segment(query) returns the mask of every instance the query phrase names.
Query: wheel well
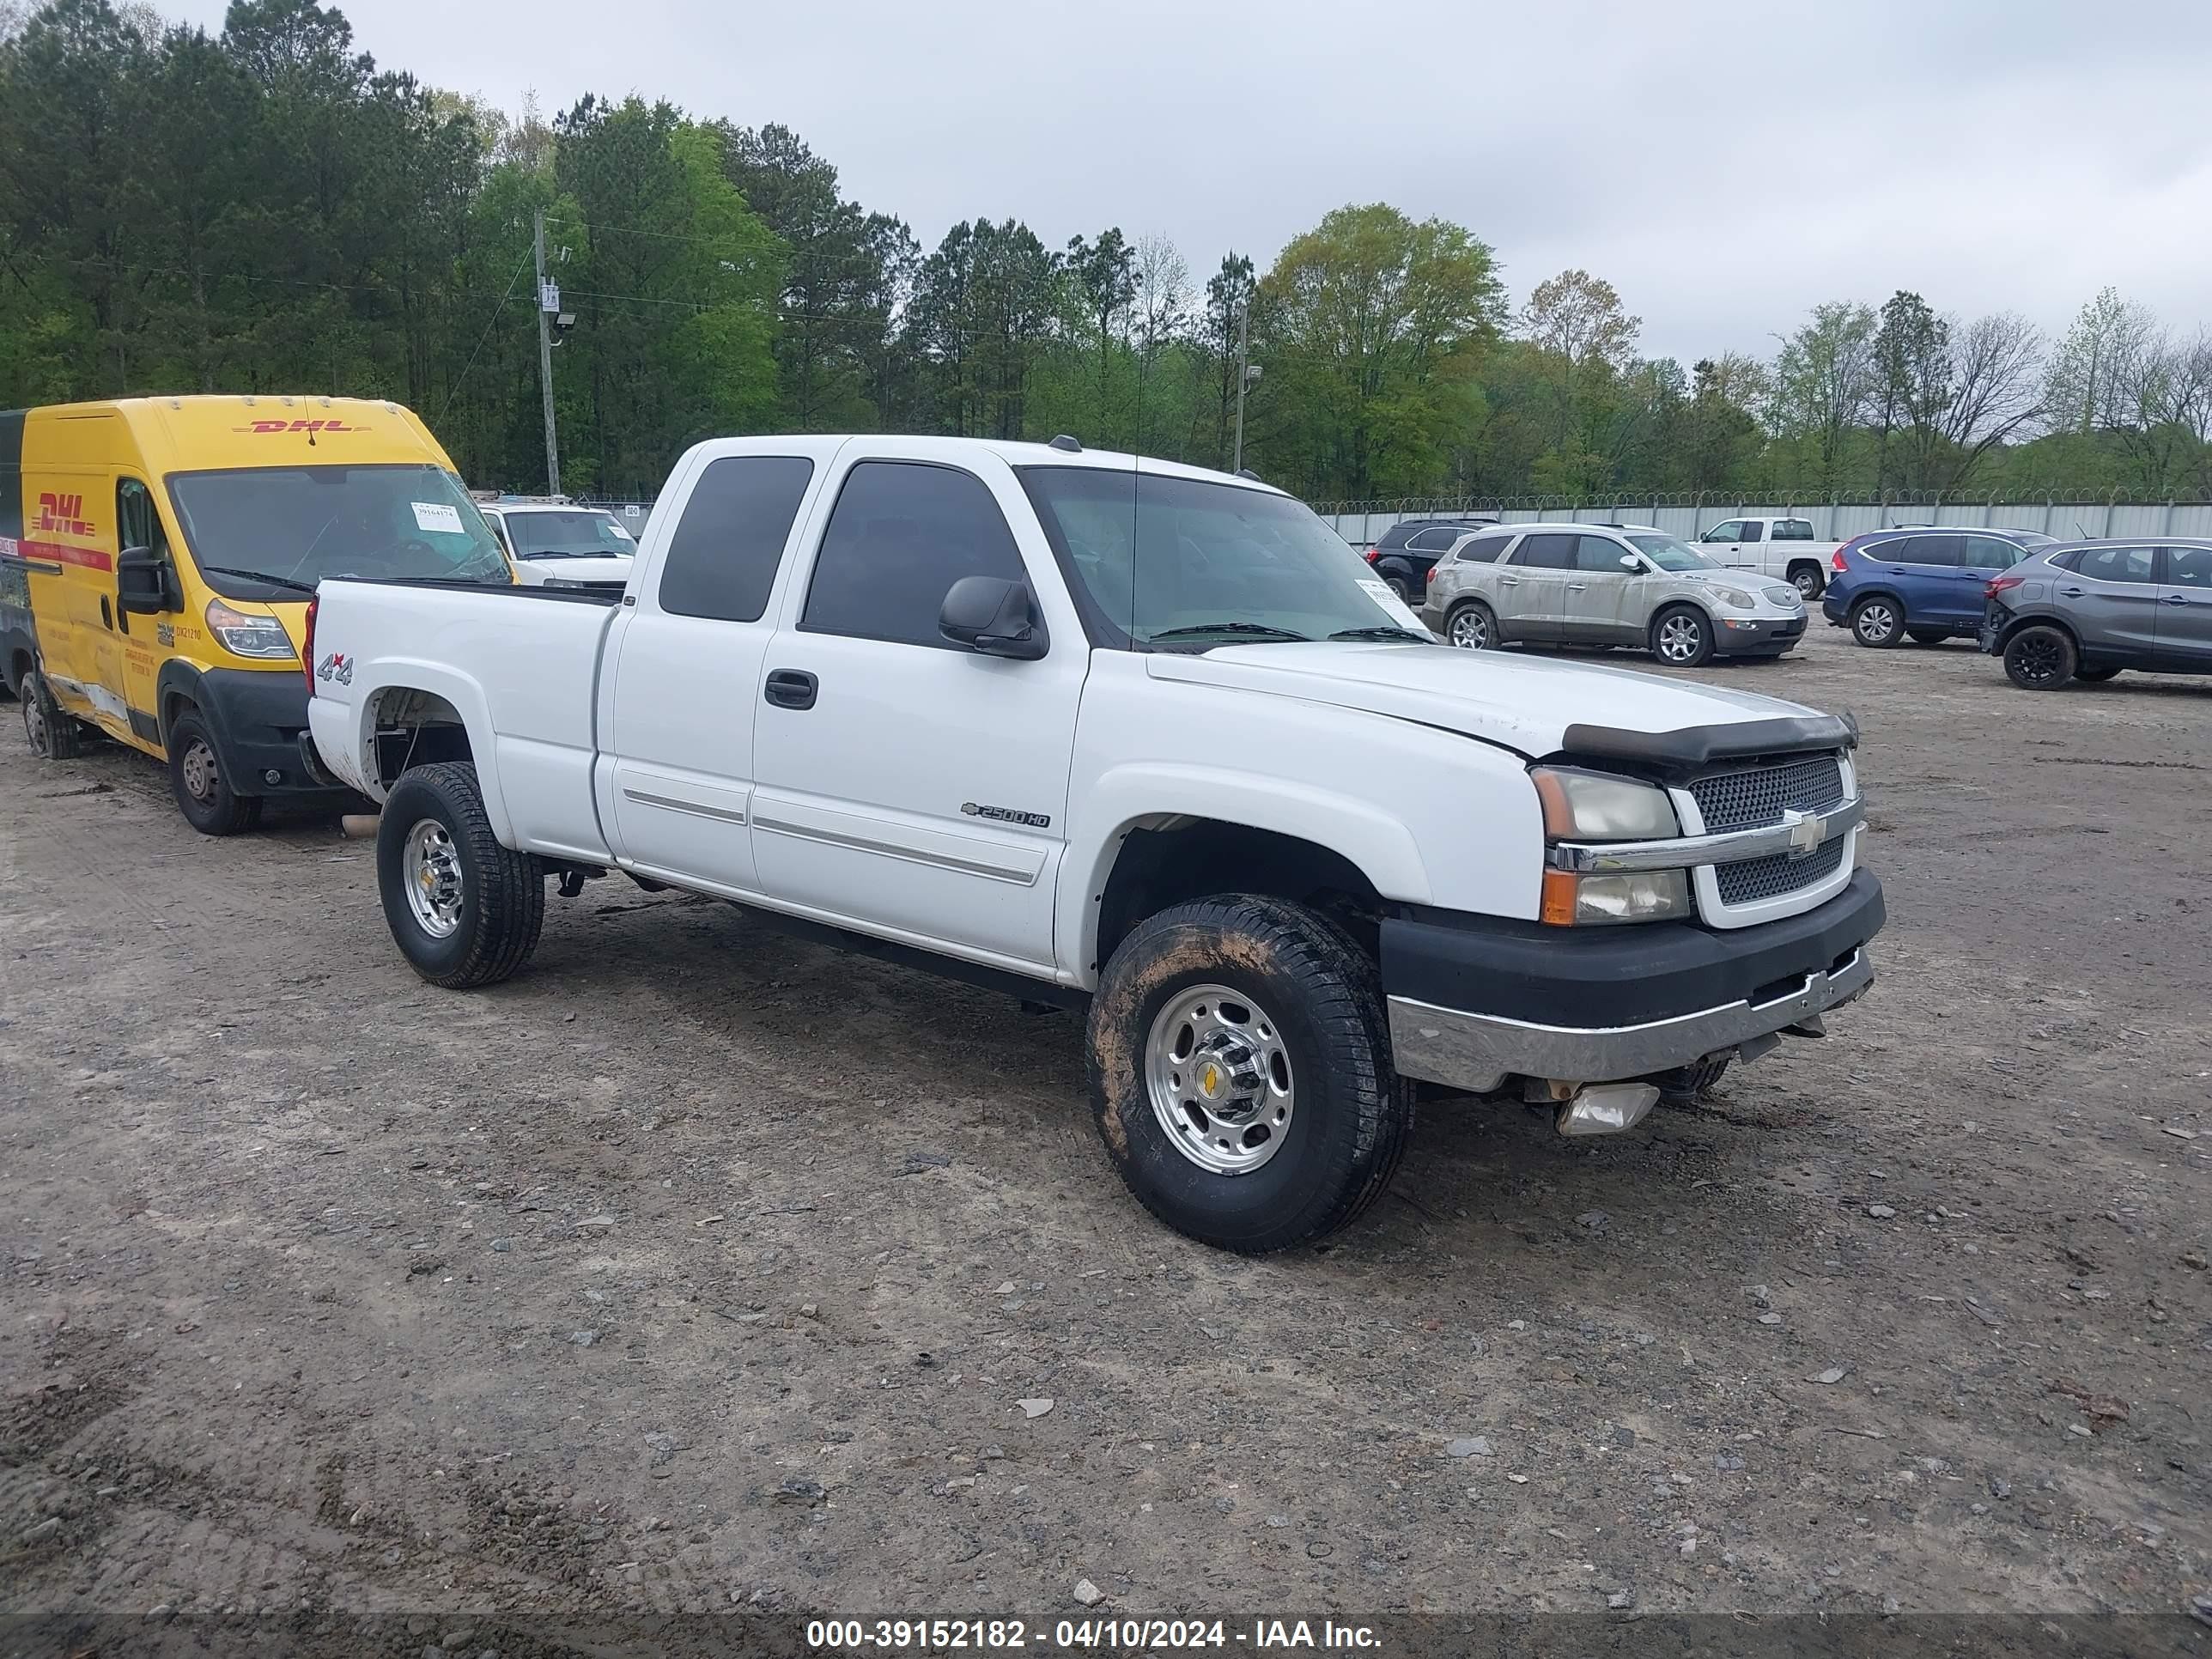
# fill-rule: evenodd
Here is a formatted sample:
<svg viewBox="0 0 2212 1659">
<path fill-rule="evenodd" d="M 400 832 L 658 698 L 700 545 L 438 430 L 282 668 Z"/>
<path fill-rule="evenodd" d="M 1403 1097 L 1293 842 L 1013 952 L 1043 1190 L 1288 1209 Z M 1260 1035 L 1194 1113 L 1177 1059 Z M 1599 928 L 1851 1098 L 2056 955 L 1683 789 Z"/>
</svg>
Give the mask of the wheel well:
<svg viewBox="0 0 2212 1659">
<path fill-rule="evenodd" d="M 184 690 L 171 689 L 161 697 L 158 714 L 161 739 L 166 749 L 170 732 L 177 720 L 187 713 L 198 713 L 198 703 Z"/>
<path fill-rule="evenodd" d="M 2066 636 L 2079 658 L 2082 650 L 2080 635 L 2068 622 L 2058 617 L 2045 614 L 2031 614 L 2016 617 L 2007 623 L 1998 637 L 2000 647 L 2007 645 L 2021 633 L 2032 627 L 2047 627 Z"/>
<path fill-rule="evenodd" d="M 33 656 L 29 650 L 19 646 L 11 653 L 7 663 L 6 674 L 8 685 L 11 689 L 19 688 L 35 665 Z"/>
<path fill-rule="evenodd" d="M 1370 957 L 1378 954 L 1382 899 L 1364 873 L 1340 853 L 1301 838 L 1223 821 L 1178 817 L 1127 831 L 1099 900 L 1100 914 L 1094 969 L 1102 967 L 1127 933 L 1143 919 L 1174 904 L 1214 894 L 1235 892 L 1266 895 L 1308 905 L 1336 920 Z"/>
<path fill-rule="evenodd" d="M 388 688 L 378 693 L 372 709 L 376 783 L 387 789 L 404 771 L 418 766 L 443 762 L 473 762 L 473 755 L 462 715 L 447 700 L 434 693 L 407 688 Z"/>
<path fill-rule="evenodd" d="M 1800 570 L 1811 569 L 1822 574 L 1824 580 L 1826 567 L 1818 557 L 1802 556 L 1790 558 L 1787 561 L 1784 577 L 1794 577 Z"/>
<path fill-rule="evenodd" d="M 1848 609 L 1854 611 L 1870 599 L 1884 599 L 1897 606 L 1900 611 L 1909 616 L 1910 608 L 1900 594 L 1894 591 L 1884 588 L 1871 588 L 1852 593 L 1848 601 Z"/>
</svg>

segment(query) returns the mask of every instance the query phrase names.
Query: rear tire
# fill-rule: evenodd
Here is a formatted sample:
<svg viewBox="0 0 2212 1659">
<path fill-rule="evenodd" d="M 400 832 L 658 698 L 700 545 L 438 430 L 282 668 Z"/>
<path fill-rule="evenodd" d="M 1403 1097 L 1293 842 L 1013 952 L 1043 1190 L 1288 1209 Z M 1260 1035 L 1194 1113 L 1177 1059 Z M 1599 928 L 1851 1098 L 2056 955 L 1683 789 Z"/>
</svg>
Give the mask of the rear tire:
<svg viewBox="0 0 2212 1659">
<path fill-rule="evenodd" d="M 1407 582 L 1396 575 L 1386 575 L 1385 583 L 1394 595 L 1401 603 L 1412 605 L 1414 602 Z"/>
<path fill-rule="evenodd" d="M 1799 564 L 1790 571 L 1789 579 L 1805 602 L 1808 605 L 1820 597 L 1825 591 L 1826 579 L 1821 568 L 1816 564 Z"/>
<path fill-rule="evenodd" d="M 1227 894 L 1174 906 L 1139 923 L 1109 960 L 1087 1018 L 1087 1066 L 1095 1118 L 1109 1159 L 1132 1194 L 1162 1222 L 1200 1243 L 1256 1255 L 1312 1243 L 1353 1221 L 1382 1192 L 1404 1152 L 1414 1117 L 1413 1087 L 1394 1073 L 1377 969 L 1340 929 L 1313 910 L 1273 897 Z"/>
<path fill-rule="evenodd" d="M 524 964 L 538 942 L 544 913 L 544 871 L 537 857 L 503 848 L 491 831 L 472 763 L 441 762 L 409 769 L 394 785 L 380 814 L 377 848 L 379 884 L 388 925 L 402 953 L 422 978 L 446 988 L 473 988 L 504 981 Z"/>
<path fill-rule="evenodd" d="M 1702 611 L 1692 605 L 1676 605 L 1662 611 L 1652 621 L 1650 640 L 1650 653 L 1663 665 L 1674 667 L 1697 667 L 1709 661 L 1715 653 L 1714 624 Z"/>
<path fill-rule="evenodd" d="M 21 680 L 21 691 L 27 742 L 33 756 L 46 760 L 71 759 L 82 751 L 82 731 L 76 718 L 59 708 L 42 673 L 34 668 Z"/>
<path fill-rule="evenodd" d="M 1849 615 L 1849 627 L 1854 641 L 1861 646 L 1874 648 L 1890 648 L 1899 643 L 1905 635 L 1902 615 L 1895 601 L 1878 594 L 1856 601 Z"/>
<path fill-rule="evenodd" d="M 2062 688 L 2076 676 L 2079 657 L 2072 639 L 2061 629 L 2046 625 L 2033 625 L 2020 630 L 2005 644 L 2003 659 L 2008 676 L 2018 688 L 2032 690 L 2049 690 Z"/>
<path fill-rule="evenodd" d="M 1470 601 L 1455 607 L 1446 619 L 1445 635 L 1449 644 L 1458 648 L 1477 650 L 1488 648 L 1498 643 L 1497 623 L 1494 613 L 1480 601 Z"/>
<path fill-rule="evenodd" d="M 1907 631 L 1908 636 L 1917 644 L 1923 646 L 1933 646 L 1948 641 L 1951 636 L 1948 630 L 1927 628 L 1909 628 Z"/>
</svg>

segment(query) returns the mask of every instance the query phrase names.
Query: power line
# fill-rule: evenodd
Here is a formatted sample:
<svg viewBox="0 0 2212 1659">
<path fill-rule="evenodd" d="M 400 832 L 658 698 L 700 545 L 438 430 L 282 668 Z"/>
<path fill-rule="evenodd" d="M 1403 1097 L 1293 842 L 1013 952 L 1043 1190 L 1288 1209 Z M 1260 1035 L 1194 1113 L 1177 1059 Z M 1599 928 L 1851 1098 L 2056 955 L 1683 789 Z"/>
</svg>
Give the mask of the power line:
<svg viewBox="0 0 2212 1659">
<path fill-rule="evenodd" d="M 469 358 L 459 375 L 454 377 L 444 404 L 441 407 L 437 419 L 442 422 L 489 337 L 524 269 L 530 262 L 532 254 L 526 252 L 511 278 L 507 289 L 495 306 Z"/>
</svg>

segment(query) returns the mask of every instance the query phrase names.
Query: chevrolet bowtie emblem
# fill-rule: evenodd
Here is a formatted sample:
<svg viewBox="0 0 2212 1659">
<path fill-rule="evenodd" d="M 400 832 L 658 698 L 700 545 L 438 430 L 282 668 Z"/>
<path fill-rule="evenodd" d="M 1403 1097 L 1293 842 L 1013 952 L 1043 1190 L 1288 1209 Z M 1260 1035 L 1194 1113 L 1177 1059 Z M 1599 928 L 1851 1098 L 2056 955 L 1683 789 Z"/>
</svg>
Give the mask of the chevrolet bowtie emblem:
<svg viewBox="0 0 2212 1659">
<path fill-rule="evenodd" d="M 1788 856 L 1792 860 L 1802 860 L 1817 851 L 1826 839 L 1826 820 L 1820 814 L 1802 812 L 1785 808 L 1783 812 L 1783 823 L 1790 831 L 1790 851 Z"/>
</svg>

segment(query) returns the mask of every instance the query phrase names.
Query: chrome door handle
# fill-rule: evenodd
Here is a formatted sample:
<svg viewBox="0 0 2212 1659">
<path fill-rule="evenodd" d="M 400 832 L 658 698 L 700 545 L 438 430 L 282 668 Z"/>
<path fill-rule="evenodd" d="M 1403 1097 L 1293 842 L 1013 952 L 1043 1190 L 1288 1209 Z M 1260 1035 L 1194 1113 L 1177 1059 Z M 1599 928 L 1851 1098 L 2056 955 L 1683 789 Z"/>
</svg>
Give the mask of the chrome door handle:
<svg viewBox="0 0 2212 1659">
<path fill-rule="evenodd" d="M 1586 584 L 1567 584 L 1567 591 L 1579 592 L 1586 591 Z"/>
<path fill-rule="evenodd" d="M 1516 586 L 1520 585 L 1520 578 L 1501 578 L 1499 585 L 1506 586 Z"/>
<path fill-rule="evenodd" d="M 2172 594 L 2166 597 L 2162 603 L 2172 605 L 2186 605 L 2192 602 L 2187 596 L 2180 594 Z"/>
</svg>

